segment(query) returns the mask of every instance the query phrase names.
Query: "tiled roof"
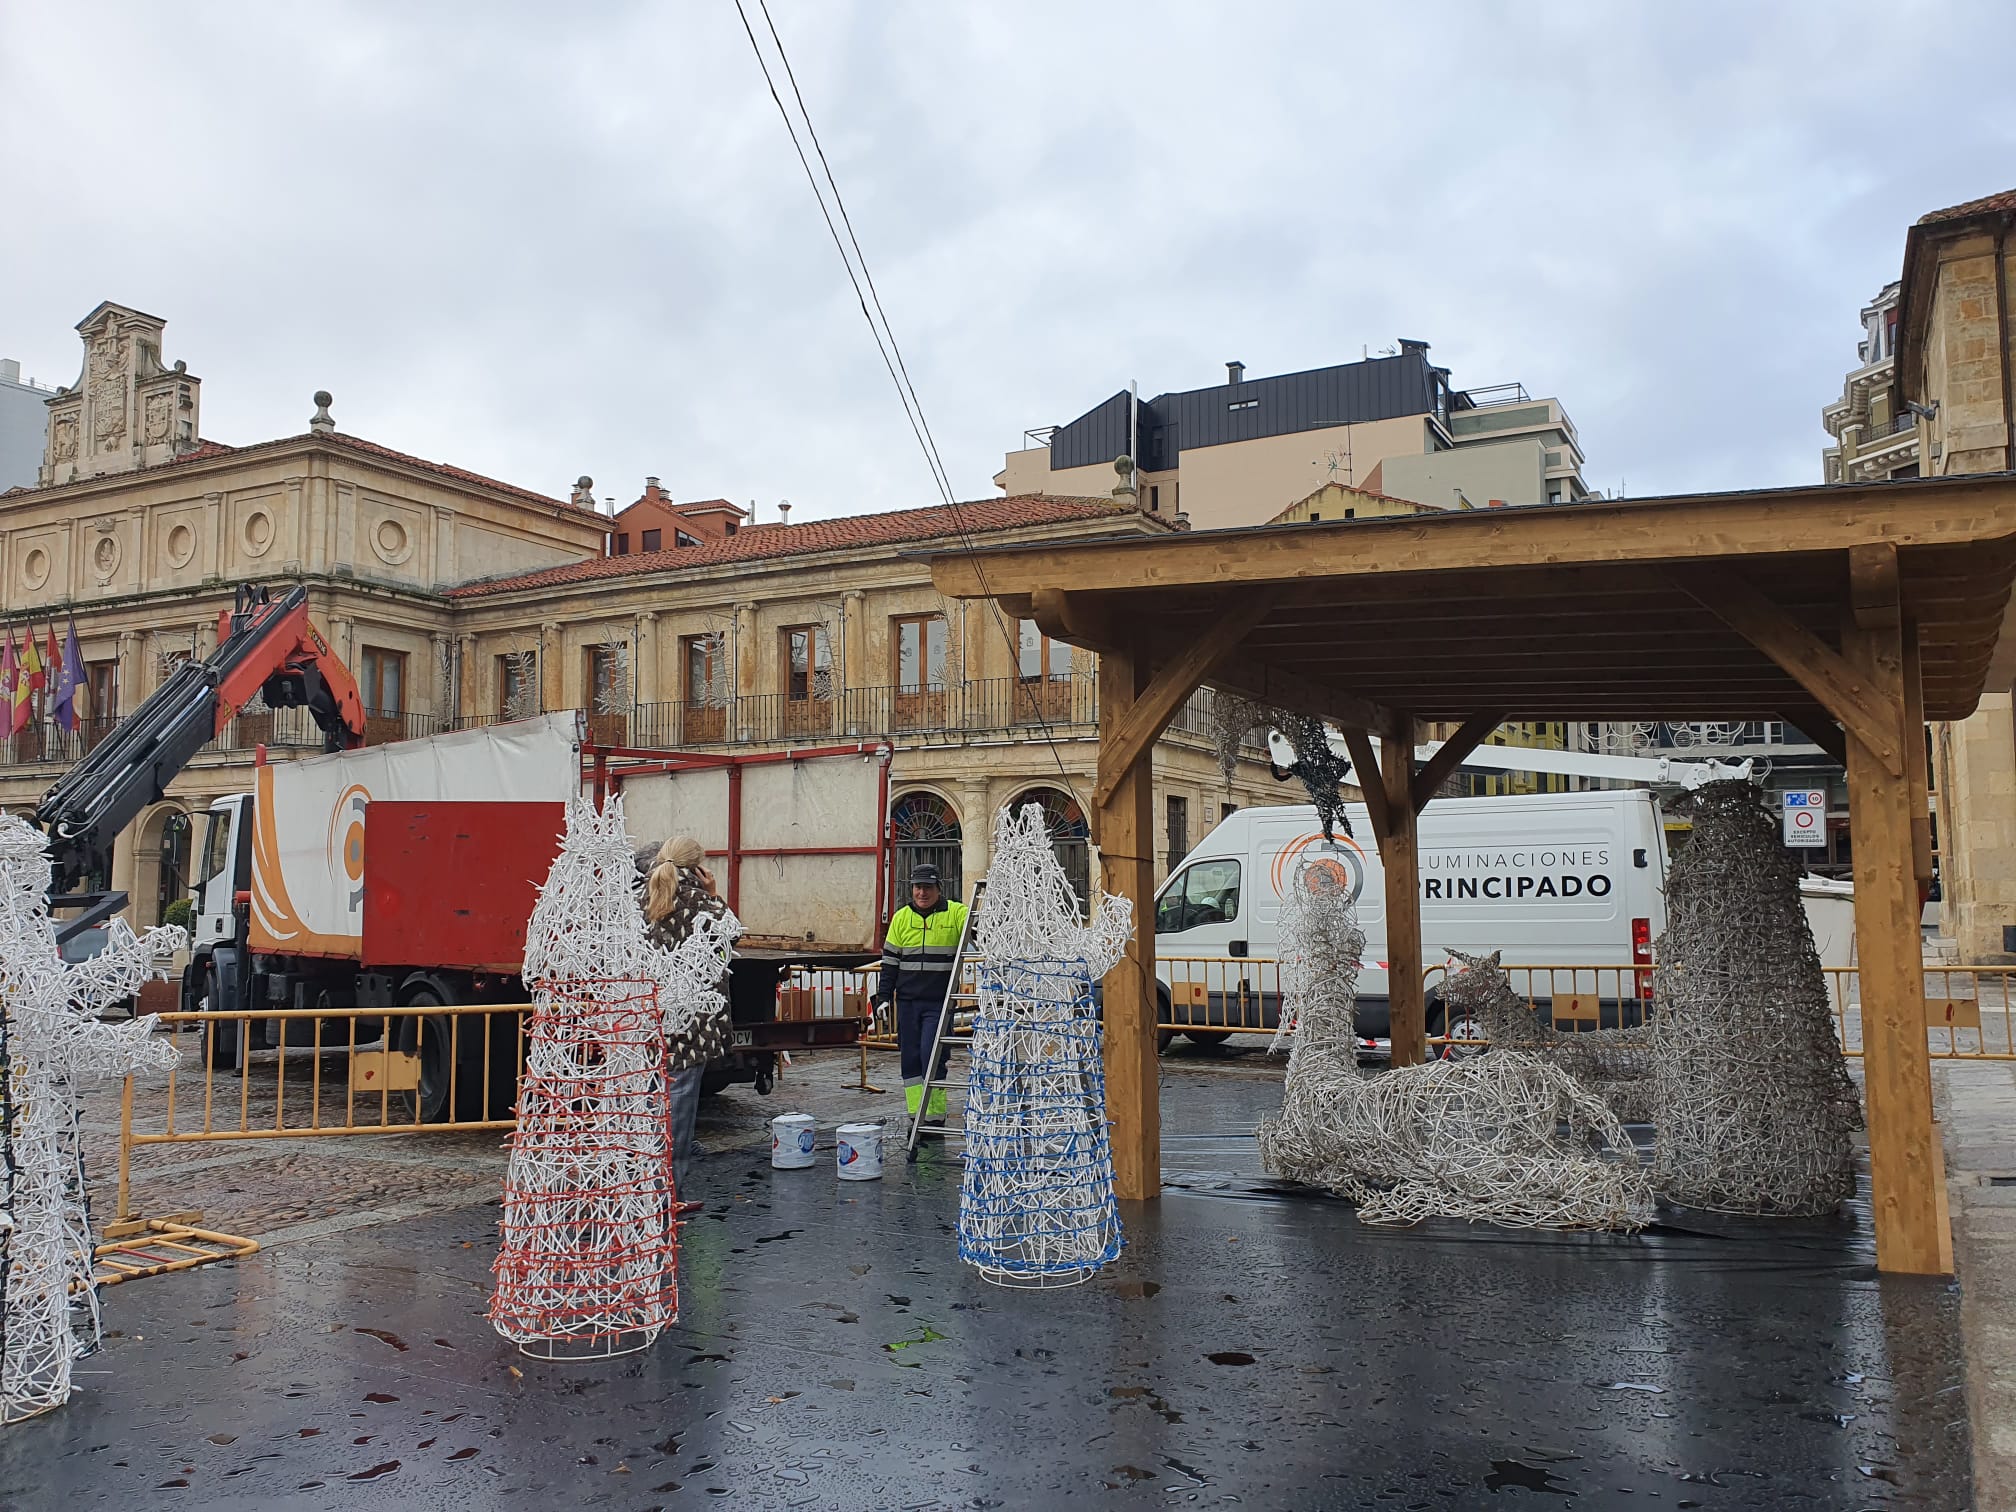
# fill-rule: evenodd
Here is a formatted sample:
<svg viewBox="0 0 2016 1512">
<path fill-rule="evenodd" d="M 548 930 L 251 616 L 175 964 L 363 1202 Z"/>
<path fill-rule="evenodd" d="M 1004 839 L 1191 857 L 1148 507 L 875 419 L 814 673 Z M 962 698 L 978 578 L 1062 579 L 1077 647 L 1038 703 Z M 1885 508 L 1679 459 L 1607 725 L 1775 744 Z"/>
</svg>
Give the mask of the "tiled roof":
<svg viewBox="0 0 2016 1512">
<path fill-rule="evenodd" d="M 944 538 L 1083 520 L 1153 517 L 1108 499 L 1048 496 L 1016 496 L 926 508 L 794 523 L 747 526 L 732 536 L 687 547 L 587 560 L 523 574 L 473 583 L 449 590 L 449 597 L 475 597 L 590 581 L 640 576 L 656 572 L 879 546 L 896 546 Z"/>
<path fill-rule="evenodd" d="M 1999 211 L 2016 212 L 2016 188 L 1929 213 L 1921 217 L 1916 224 L 1925 225 L 1967 218 L 1974 215 Z"/>
</svg>

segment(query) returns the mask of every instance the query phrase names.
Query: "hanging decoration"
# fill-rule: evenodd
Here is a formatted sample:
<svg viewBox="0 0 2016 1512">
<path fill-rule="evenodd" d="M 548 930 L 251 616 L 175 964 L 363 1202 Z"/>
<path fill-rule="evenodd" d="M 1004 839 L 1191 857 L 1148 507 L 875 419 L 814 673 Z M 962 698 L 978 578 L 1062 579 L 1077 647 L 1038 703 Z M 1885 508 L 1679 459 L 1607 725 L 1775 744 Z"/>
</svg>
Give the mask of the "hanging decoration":
<svg viewBox="0 0 2016 1512">
<path fill-rule="evenodd" d="M 678 1315 L 667 1039 L 722 1004 L 716 987 L 741 928 L 732 915 L 696 917 L 691 935 L 672 951 L 649 943 L 638 898 L 639 875 L 618 798 L 600 814 L 585 800 L 570 803 L 566 836 L 530 918 L 523 969 L 534 1004 L 505 1188 L 490 1318 L 498 1331 L 529 1355 L 552 1359 L 595 1358 L 645 1349 Z"/>
<path fill-rule="evenodd" d="M 1829 1211 L 1854 1192 L 1852 1133 L 1861 1123 L 1860 1101 L 1843 1059 L 1822 969 L 1798 888 L 1799 862 L 1781 843 L 1776 823 L 1747 779 L 1707 783 L 1686 796 L 1677 810 L 1692 818 L 1692 835 L 1668 873 L 1666 930 L 1656 949 L 1654 1045 L 1655 1179 L 1661 1199 L 1683 1206 L 1740 1213 L 1806 1215 Z"/>
<path fill-rule="evenodd" d="M 1264 1166 L 1270 1173 L 1347 1196 L 1364 1222 L 1390 1226 L 1442 1215 L 1510 1227 L 1636 1229 L 1650 1220 L 1650 1186 L 1620 1122 L 1600 1100 L 1538 1057 L 1512 1052 L 1398 1068 L 1368 1076 L 1356 1063 L 1355 994 L 1363 942 L 1345 869 L 1321 857 L 1299 864 L 1281 914 L 1283 1017 L 1291 1049 L 1282 1109 L 1256 1129 Z"/>
<path fill-rule="evenodd" d="M 1088 1279 L 1117 1256 L 1122 1245 L 1105 1102 L 1100 1017 L 1093 986 L 1119 960 L 1132 936 L 1131 904 L 1125 899 L 1098 895 L 1089 923 L 1052 847 L 1043 807 L 1033 803 L 997 814 L 986 894 L 973 928 L 981 961 L 964 1126 L 966 1144 L 959 1222 L 959 1256 L 996 1285 L 1031 1288 L 1069 1286 Z"/>
<path fill-rule="evenodd" d="M 62 961 L 46 905 L 51 869 L 45 836 L 17 817 L 0 815 L 0 1424 L 61 1406 L 70 1395 L 72 1362 L 99 1347 L 101 1322 L 92 1272 L 93 1246 L 76 1096 L 84 1082 L 170 1067 L 178 1057 L 152 1015 L 114 1024 L 100 1021 L 99 1013 L 135 995 L 188 941 L 180 927 L 156 928 L 137 938 L 122 920 L 111 923 L 100 954 L 75 965 Z"/>
</svg>

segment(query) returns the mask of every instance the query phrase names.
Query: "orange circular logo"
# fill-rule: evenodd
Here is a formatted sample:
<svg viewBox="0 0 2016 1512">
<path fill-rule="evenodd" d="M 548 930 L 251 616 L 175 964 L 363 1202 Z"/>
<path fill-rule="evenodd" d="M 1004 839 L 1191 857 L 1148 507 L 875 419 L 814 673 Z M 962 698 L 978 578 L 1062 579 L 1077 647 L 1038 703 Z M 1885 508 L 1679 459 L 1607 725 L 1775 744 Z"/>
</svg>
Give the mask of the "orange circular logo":
<svg viewBox="0 0 2016 1512">
<path fill-rule="evenodd" d="M 1276 896 L 1285 896 L 1287 883 L 1295 876 L 1307 853 L 1307 863 L 1313 873 L 1345 892 L 1355 902 L 1360 896 L 1364 886 L 1365 868 L 1363 852 L 1352 838 L 1339 834 L 1334 841 L 1326 842 L 1318 831 L 1295 838 L 1277 854 L 1271 869 L 1271 881 Z"/>
</svg>

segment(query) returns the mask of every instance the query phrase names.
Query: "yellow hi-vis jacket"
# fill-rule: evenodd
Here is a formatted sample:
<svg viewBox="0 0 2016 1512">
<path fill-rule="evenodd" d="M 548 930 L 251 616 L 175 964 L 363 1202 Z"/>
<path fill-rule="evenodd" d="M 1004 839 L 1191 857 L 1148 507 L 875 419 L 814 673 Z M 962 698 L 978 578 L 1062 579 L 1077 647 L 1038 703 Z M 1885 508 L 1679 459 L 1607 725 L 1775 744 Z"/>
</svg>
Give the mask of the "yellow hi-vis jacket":
<svg viewBox="0 0 2016 1512">
<path fill-rule="evenodd" d="M 876 1001 L 893 1002 L 897 1000 L 943 1002 L 968 912 L 966 904 L 943 897 L 927 916 L 906 905 L 893 915 L 886 934 L 876 995 Z"/>
</svg>

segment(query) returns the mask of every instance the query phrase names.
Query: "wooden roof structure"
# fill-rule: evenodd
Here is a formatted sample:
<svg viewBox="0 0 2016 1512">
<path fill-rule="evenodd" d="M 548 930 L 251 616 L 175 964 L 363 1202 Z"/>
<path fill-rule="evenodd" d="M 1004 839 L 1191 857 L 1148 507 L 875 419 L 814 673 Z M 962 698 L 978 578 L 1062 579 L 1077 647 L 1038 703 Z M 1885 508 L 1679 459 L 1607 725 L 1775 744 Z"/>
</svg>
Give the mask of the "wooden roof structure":
<svg viewBox="0 0 2016 1512">
<path fill-rule="evenodd" d="M 1387 872 L 1390 957 L 1420 953 L 1414 819 L 1462 756 L 1503 720 L 1789 720 L 1849 766 L 1879 1264 L 1894 1270 L 1950 1269 L 1936 1184 L 1916 914 L 1931 865 L 1923 723 L 1971 714 L 1984 691 L 2016 684 L 2016 473 L 1312 523 L 947 553 L 931 557 L 935 586 L 950 597 L 994 599 L 1057 638 L 1101 653 L 1101 761 L 1092 810 L 1108 888 L 1134 898 L 1137 921 L 1151 918 L 1153 832 L 1148 763 L 1154 740 L 1200 683 L 1336 722 L 1350 743 Z M 1107 982 L 1108 1071 L 1121 1190 L 1145 1198 L 1159 1188 L 1152 933 Z M 1392 973 L 1395 1064 L 1418 1057 L 1424 1032 L 1419 987 Z M 1409 754 L 1423 719 L 1463 727 L 1420 772 L 1406 759 L 1381 770 L 1369 736 Z"/>
</svg>

